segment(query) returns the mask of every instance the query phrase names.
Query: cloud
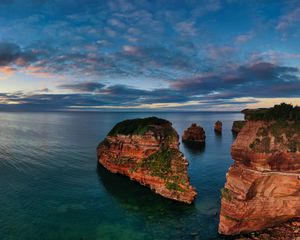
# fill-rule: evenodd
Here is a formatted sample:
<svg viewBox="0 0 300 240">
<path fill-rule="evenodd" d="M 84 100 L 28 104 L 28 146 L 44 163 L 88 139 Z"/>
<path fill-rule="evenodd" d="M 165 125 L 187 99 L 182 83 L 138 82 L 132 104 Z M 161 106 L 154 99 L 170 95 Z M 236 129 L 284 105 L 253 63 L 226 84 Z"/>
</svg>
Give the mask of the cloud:
<svg viewBox="0 0 300 240">
<path fill-rule="evenodd" d="M 192 19 L 186 19 L 181 13 L 178 18 L 174 17 L 180 12 L 177 8 L 171 9 L 160 2 L 156 4 L 159 11 L 153 11 L 155 6 L 147 1 L 129 1 L 123 0 L 102 2 L 96 3 L 90 0 L 81 0 L 83 7 L 79 12 L 75 1 L 70 0 L 66 2 L 45 0 L 35 8 L 32 0 L 28 2 L 32 8 L 32 12 L 26 16 L 5 21 L 1 24 L 0 35 L 9 36 L 21 45 L 13 44 L 16 54 L 10 53 L 10 63 L 5 60 L 5 64 L 11 66 L 15 65 L 19 67 L 26 66 L 28 71 L 40 68 L 40 70 L 31 72 L 37 77 L 50 78 L 55 74 L 68 76 L 76 80 L 84 79 L 93 80 L 101 77 L 118 79 L 136 77 L 163 79 L 175 79 L 180 75 L 198 72 L 202 67 L 203 61 L 198 54 L 199 50 L 185 39 L 183 44 L 178 45 L 179 38 L 173 38 L 177 32 L 165 23 L 164 12 L 169 11 L 173 18 L 170 23 L 184 36 L 198 34 L 196 22 Z M 206 12 L 217 11 L 220 7 L 220 1 L 204 1 L 198 4 L 192 3 L 187 4 L 188 8 L 193 9 L 197 6 Z M 21 7 L 20 2 L 16 1 L 15 8 Z M 22 35 L 15 34 L 22 31 Z M 49 17 L 52 21 L 46 21 Z"/>
<path fill-rule="evenodd" d="M 219 0 L 204 0 L 206 1 L 202 1 L 199 5 L 201 6 L 199 6 L 194 9 L 193 8 L 192 15 L 194 17 L 201 17 L 206 14 L 211 12 L 215 12 L 221 9 L 222 7 L 221 1 Z"/>
<path fill-rule="evenodd" d="M 209 73 L 198 75 L 194 77 L 186 79 L 182 79 L 171 84 L 171 87 L 179 91 L 183 91 L 190 95 L 209 94 L 209 97 L 218 98 L 253 97 L 285 97 L 300 96 L 300 87 L 299 68 L 293 67 L 281 66 L 266 62 L 258 62 L 239 66 L 235 69 L 230 71 L 219 73 Z"/>
<path fill-rule="evenodd" d="M 289 53 L 291 52 L 278 51 L 270 50 L 268 51 L 260 52 L 256 52 L 252 53 L 250 57 L 251 61 L 255 62 L 264 61 L 268 61 L 274 63 L 272 64 L 277 64 L 281 62 L 283 62 L 287 60 L 299 60 L 300 58 L 300 54 L 299 52 L 295 52 Z"/>
<path fill-rule="evenodd" d="M 159 79 L 174 79 L 178 73 L 183 72 L 187 73 L 196 71 L 200 65 L 190 57 L 191 46 L 186 44 L 178 46 L 178 48 L 170 48 L 159 45 L 139 46 L 128 44 L 123 45 L 121 49 L 105 54 L 100 51 L 103 45 L 110 47 L 109 41 L 98 41 L 93 44 L 84 45 L 79 48 L 75 47 L 72 49 L 60 47 L 54 47 L 46 42 L 41 42 L 22 48 L 18 45 L 13 43 L 0 43 L 0 66 L 3 73 L 11 70 L 25 72 L 27 74 L 49 79 L 55 76 L 60 75 L 71 77 L 78 80 L 84 78 L 93 79 L 101 77 L 120 78 L 125 78 L 141 76 Z"/>
<path fill-rule="evenodd" d="M 180 34 L 190 36 L 195 36 L 197 31 L 194 25 L 196 23 L 189 21 L 183 21 L 176 24 L 176 29 Z"/>
<path fill-rule="evenodd" d="M 158 88 L 150 90 L 140 89 L 126 85 L 107 85 L 97 82 L 78 82 L 71 84 L 60 85 L 59 88 L 64 89 L 71 90 L 75 93 L 69 94 L 47 94 L 42 92 L 24 93 L 19 93 L 2 95 L 2 104 L 7 103 L 15 103 L 10 105 L 19 109 L 50 109 L 55 110 L 59 109 L 64 110 L 90 108 L 92 109 L 111 108 L 117 107 L 126 109 L 133 108 L 170 107 L 206 106 L 237 105 L 255 103 L 255 98 L 275 98 L 300 97 L 300 86 L 299 69 L 295 67 L 284 66 L 266 62 L 256 62 L 243 65 L 229 71 L 216 73 L 217 72 L 204 73 L 193 77 L 180 79 L 176 81 L 170 81 L 170 86 L 167 88 Z"/>
<path fill-rule="evenodd" d="M 201 99 L 194 101 L 187 98 L 177 101 L 170 101 L 166 95 L 162 97 L 167 101 L 144 101 L 141 99 L 140 92 L 136 91 L 138 89 L 131 89 L 127 87 L 123 89 L 126 93 L 131 92 L 131 95 L 121 94 L 119 101 L 118 101 L 115 96 L 105 95 L 81 94 L 49 94 L 45 93 L 37 94 L 35 93 L 27 94 L 20 92 L 9 94 L 0 93 L 0 110 L 11 111 L 45 111 L 76 110 L 116 109 L 123 109 L 127 110 L 134 109 L 158 109 L 170 110 L 174 109 L 181 110 L 194 110 L 198 108 L 210 110 L 213 106 L 216 110 L 218 106 L 221 110 L 228 108 L 232 109 L 232 105 L 237 105 L 238 109 L 243 104 L 253 103 L 258 102 L 254 99 L 245 99 L 238 101 L 234 99 L 227 99 L 223 100 L 215 99 Z M 163 96 L 161 94 L 167 94 L 164 90 L 160 93 L 155 91 L 148 94 L 153 94 L 152 100 L 154 100 L 154 96 Z M 139 99 L 131 102 L 134 98 Z M 118 93 L 122 92 L 120 87 Z M 120 99 L 122 100 L 120 105 Z"/>
<path fill-rule="evenodd" d="M 7 75 L 11 74 L 15 71 L 20 67 L 27 67 L 32 63 L 36 61 L 36 57 L 34 53 L 30 51 L 26 51 L 21 49 L 20 46 L 14 43 L 6 42 L 0 42 L 0 72 L 3 74 L 7 74 Z"/>
<path fill-rule="evenodd" d="M 137 47 L 126 45 L 123 46 L 123 51 L 129 54 L 136 55 L 134 54 L 138 54 L 139 51 Z"/>
<path fill-rule="evenodd" d="M 42 89 L 38 89 L 33 92 L 37 93 L 48 93 L 52 91 L 48 88 L 40 88 Z"/>
<path fill-rule="evenodd" d="M 10 64 L 16 61 L 16 59 L 20 56 L 21 52 L 21 50 L 19 46 L 15 44 L 11 43 L 2 42 L 1 44 L 0 42 L 0 65 L 3 66 Z"/>
<path fill-rule="evenodd" d="M 105 85 L 101 83 L 95 82 L 81 82 L 83 83 L 65 84 L 58 86 L 58 88 L 71 90 L 75 92 L 97 92 L 101 90 Z"/>
<path fill-rule="evenodd" d="M 297 7 L 295 8 L 285 15 L 282 16 L 279 21 L 276 27 L 277 30 L 284 31 L 300 22 L 300 7 Z"/>
<path fill-rule="evenodd" d="M 215 46 L 210 44 L 206 46 L 206 50 L 208 58 L 209 58 L 212 60 L 220 60 L 227 59 L 228 62 L 228 58 L 231 57 L 236 50 L 236 49 L 230 46 L 221 46 L 223 47 Z"/>
<path fill-rule="evenodd" d="M 120 28 L 125 28 L 126 26 L 123 22 L 115 18 L 113 18 L 109 20 L 108 23 L 113 26 Z"/>
<path fill-rule="evenodd" d="M 8 66 L 5 66 L 1 67 L 0 65 L 0 73 L 4 75 L 11 75 L 16 69 L 12 67 Z"/>
<path fill-rule="evenodd" d="M 169 4 L 159 1 L 135 0 L 98 1 L 88 0 L 28 0 L 26 10 L 21 0 L 0 1 L 1 26 L 0 31 L 1 40 L 0 45 L 0 80 L 4 79 L 9 84 L 30 79 L 30 85 L 34 84 L 32 79 L 37 79 L 36 85 L 31 91 L 2 96 L 2 102 L 6 101 L 20 108 L 30 108 L 67 109 L 74 107 L 120 107 L 124 108 L 133 107 L 167 106 L 186 107 L 238 104 L 236 99 L 241 98 L 282 96 L 281 97 L 299 96 L 299 70 L 291 65 L 298 66 L 299 55 L 296 43 L 298 31 L 294 32 L 286 53 L 281 52 L 277 43 L 278 33 L 274 28 L 283 32 L 297 25 L 299 19 L 297 6 L 281 18 L 278 14 L 293 4 L 284 3 L 271 5 L 272 13 L 266 10 L 267 3 L 259 3 L 254 6 L 240 4 L 239 1 L 202 0 L 196 1 L 173 1 Z M 236 22 L 236 15 L 231 13 L 238 13 L 244 18 L 232 29 L 232 22 Z M 33 90 L 46 85 L 52 91 Z M 259 25 L 258 29 L 252 30 L 253 24 Z M 7 83 L 1 80 L 2 86 Z"/>
<path fill-rule="evenodd" d="M 238 44 L 242 44 L 246 43 L 252 39 L 254 38 L 254 33 L 253 32 L 249 33 L 240 35 L 235 38 L 235 42 Z"/>
<path fill-rule="evenodd" d="M 105 29 L 105 33 L 111 38 L 113 38 L 117 36 L 117 32 L 114 30 L 110 28 L 106 27 Z"/>
</svg>

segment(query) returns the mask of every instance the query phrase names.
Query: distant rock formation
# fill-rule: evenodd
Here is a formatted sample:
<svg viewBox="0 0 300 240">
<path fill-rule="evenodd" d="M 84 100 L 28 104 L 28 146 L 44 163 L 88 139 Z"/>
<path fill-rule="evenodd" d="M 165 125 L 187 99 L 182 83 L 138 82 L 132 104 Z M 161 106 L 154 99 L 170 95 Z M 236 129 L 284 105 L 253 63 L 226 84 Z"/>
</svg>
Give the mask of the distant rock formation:
<svg viewBox="0 0 300 240">
<path fill-rule="evenodd" d="M 222 122 L 218 120 L 215 124 L 214 128 L 215 132 L 220 133 L 222 133 Z"/>
<path fill-rule="evenodd" d="M 206 136 L 205 133 L 204 129 L 200 126 L 199 127 L 196 123 L 192 123 L 190 127 L 185 130 L 182 137 L 182 141 L 185 143 L 197 145 L 201 145 L 205 143 Z"/>
<path fill-rule="evenodd" d="M 190 184 L 187 169 L 188 163 L 179 149 L 179 138 L 177 133 L 169 121 L 154 117 L 149 118 L 128 120 L 119 123 L 112 129 L 104 140 L 98 147 L 98 155 L 99 163 L 113 173 L 119 173 L 128 176 L 132 180 L 136 181 L 143 185 L 148 187 L 161 196 L 178 201 L 188 203 L 192 203 L 197 195 L 195 190 Z"/>
<path fill-rule="evenodd" d="M 285 110 L 286 106 L 279 106 L 269 109 L 247 111 L 247 121 L 234 142 L 231 149 L 231 153 L 234 163 L 230 168 L 226 176 L 226 183 L 222 191 L 221 210 L 220 214 L 219 233 L 227 235 L 232 235 L 247 232 L 257 231 L 283 223 L 291 219 L 300 217 L 300 117 L 300 109 Z"/>
</svg>

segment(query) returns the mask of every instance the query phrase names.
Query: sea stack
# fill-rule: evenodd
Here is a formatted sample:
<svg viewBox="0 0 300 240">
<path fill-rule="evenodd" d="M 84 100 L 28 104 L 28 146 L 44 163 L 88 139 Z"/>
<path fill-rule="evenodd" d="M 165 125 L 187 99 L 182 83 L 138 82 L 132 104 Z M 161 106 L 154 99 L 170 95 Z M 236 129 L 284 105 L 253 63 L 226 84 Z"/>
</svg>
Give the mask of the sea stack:
<svg viewBox="0 0 300 240">
<path fill-rule="evenodd" d="M 232 127 L 232 129 L 231 129 L 233 133 L 238 134 L 244 126 L 245 125 L 245 121 L 234 121 Z"/>
<path fill-rule="evenodd" d="M 195 190 L 190 184 L 189 178 L 187 170 L 188 163 L 179 149 L 179 137 L 177 133 L 170 122 L 166 120 L 153 117 L 150 118 L 126 120 L 116 124 L 108 134 L 104 141 L 100 143 L 97 150 L 99 163 L 113 173 L 119 173 L 128 176 L 132 180 L 136 181 L 143 185 L 148 187 L 158 194 L 164 197 L 189 204 L 193 202 L 197 194 Z"/>
<path fill-rule="evenodd" d="M 221 207 L 219 229 L 219 233 L 227 235 L 232 235 L 260 230 L 280 224 L 300 217 L 300 107 L 295 107 L 285 104 L 281 104 L 269 109 L 248 110 L 243 111 L 247 120 L 233 144 L 231 149 L 231 153 L 234 163 L 230 168 L 226 176 L 226 183 L 222 191 Z"/>
<path fill-rule="evenodd" d="M 218 120 L 215 124 L 214 128 L 215 132 L 220 133 L 222 133 L 222 122 Z"/>
<path fill-rule="evenodd" d="M 198 145 L 200 146 L 206 143 L 205 142 L 206 137 L 204 129 L 200 126 L 199 127 L 196 123 L 192 123 L 190 127 L 185 130 L 182 137 L 182 141 L 185 143 L 189 144 Z"/>
</svg>

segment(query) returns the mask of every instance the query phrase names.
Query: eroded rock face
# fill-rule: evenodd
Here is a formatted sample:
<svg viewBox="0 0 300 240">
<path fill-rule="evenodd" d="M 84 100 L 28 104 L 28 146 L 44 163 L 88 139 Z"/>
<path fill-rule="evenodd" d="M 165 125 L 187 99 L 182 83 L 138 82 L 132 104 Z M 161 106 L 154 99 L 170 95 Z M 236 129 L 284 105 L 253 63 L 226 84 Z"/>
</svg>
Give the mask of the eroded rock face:
<svg viewBox="0 0 300 240">
<path fill-rule="evenodd" d="M 227 181 L 222 192 L 221 208 L 219 230 L 220 234 L 231 235 L 247 232 L 257 231 L 285 222 L 290 219 L 300 217 L 300 122 L 296 123 L 292 121 L 247 121 L 245 125 L 241 130 L 231 148 L 231 152 L 234 163 L 230 168 L 226 176 Z"/>
<path fill-rule="evenodd" d="M 121 122 L 115 126 L 107 136 L 103 142 L 98 145 L 98 155 L 99 163 L 112 172 L 126 175 L 132 180 L 136 181 L 145 186 L 147 186 L 157 193 L 167 198 L 187 203 L 192 203 L 196 196 L 196 191 L 190 184 L 187 169 L 188 163 L 179 149 L 178 135 L 170 122 L 165 120 L 152 117 L 152 118 L 128 120 Z"/>
<path fill-rule="evenodd" d="M 214 129 L 216 132 L 221 133 L 222 131 L 222 122 L 221 121 L 217 121 L 215 124 Z"/>
<path fill-rule="evenodd" d="M 186 143 L 198 144 L 202 144 L 205 143 L 206 136 L 205 133 L 204 129 L 200 126 L 199 126 L 195 123 L 193 123 L 190 127 L 185 130 L 182 137 L 182 141 Z"/>
<path fill-rule="evenodd" d="M 246 122 L 247 121 L 234 121 L 232 127 L 232 132 L 238 134 L 244 126 Z"/>
</svg>

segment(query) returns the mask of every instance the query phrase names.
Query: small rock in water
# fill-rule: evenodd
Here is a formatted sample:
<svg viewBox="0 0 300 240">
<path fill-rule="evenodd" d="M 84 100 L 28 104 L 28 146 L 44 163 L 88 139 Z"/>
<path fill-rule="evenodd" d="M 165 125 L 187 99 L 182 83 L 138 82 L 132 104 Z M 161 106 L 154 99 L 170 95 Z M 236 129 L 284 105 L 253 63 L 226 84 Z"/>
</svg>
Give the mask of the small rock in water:
<svg viewBox="0 0 300 240">
<path fill-rule="evenodd" d="M 185 130 L 182 137 L 182 141 L 185 143 L 192 144 L 198 144 L 200 145 L 205 143 L 206 136 L 205 133 L 204 129 L 200 126 L 199 126 L 195 123 L 193 123 L 190 127 Z"/>
<path fill-rule="evenodd" d="M 214 128 L 215 132 L 220 133 L 222 132 L 222 122 L 218 120 L 215 124 Z"/>
</svg>

